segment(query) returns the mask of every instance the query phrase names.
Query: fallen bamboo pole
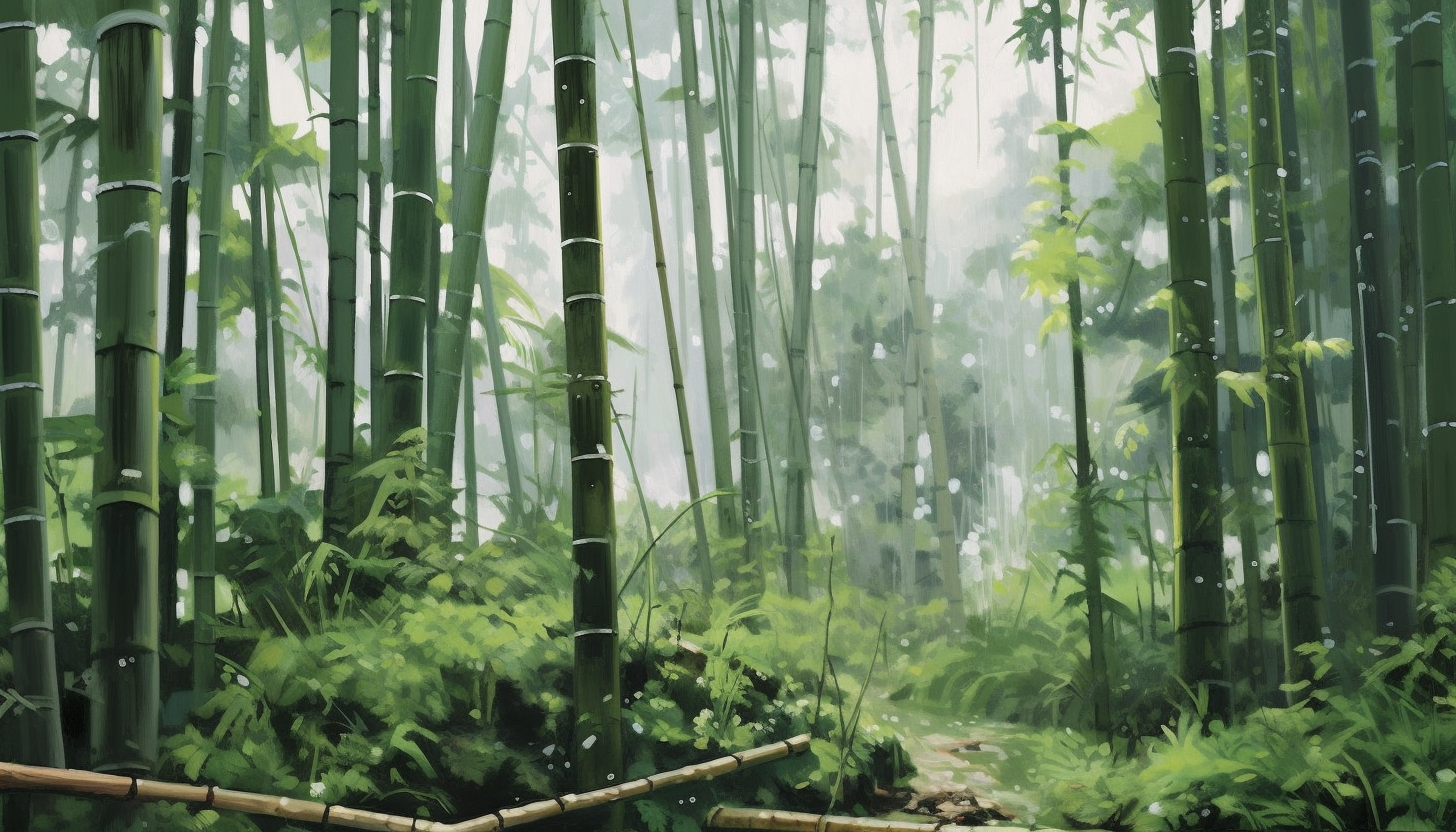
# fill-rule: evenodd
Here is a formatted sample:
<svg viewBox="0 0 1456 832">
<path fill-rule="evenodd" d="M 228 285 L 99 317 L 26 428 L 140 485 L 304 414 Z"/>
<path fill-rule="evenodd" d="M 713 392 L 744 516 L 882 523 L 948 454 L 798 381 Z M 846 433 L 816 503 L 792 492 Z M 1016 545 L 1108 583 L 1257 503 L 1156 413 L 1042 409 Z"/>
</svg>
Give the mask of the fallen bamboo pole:
<svg viewBox="0 0 1456 832">
<path fill-rule="evenodd" d="M 952 825 L 946 822 L 930 822 L 922 823 L 793 812 L 777 810 L 716 807 L 707 816 L 707 826 L 713 828 L 759 830 L 771 830 L 775 832 L 969 832 L 986 828 Z"/>
<path fill-rule="evenodd" d="M 0 791 L 36 791 L 144 802 L 177 802 L 213 808 L 377 832 L 491 832 L 616 801 L 638 797 L 660 788 L 713 778 L 739 769 L 766 763 L 805 751 L 810 746 L 808 733 L 782 741 L 598 790 L 562 796 L 497 811 L 473 819 L 451 823 L 381 813 L 325 803 L 230 790 L 209 786 L 170 783 L 83 771 L 0 763 Z"/>
</svg>

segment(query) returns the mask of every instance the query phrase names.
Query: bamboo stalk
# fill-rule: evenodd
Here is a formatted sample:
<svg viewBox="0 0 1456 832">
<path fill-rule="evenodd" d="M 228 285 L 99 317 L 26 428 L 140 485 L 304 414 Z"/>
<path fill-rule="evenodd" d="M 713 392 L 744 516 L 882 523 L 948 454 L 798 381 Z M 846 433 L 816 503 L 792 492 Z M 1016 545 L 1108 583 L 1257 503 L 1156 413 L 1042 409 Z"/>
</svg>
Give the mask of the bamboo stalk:
<svg viewBox="0 0 1456 832">
<path fill-rule="evenodd" d="M 158 0 L 111 0 L 95 4 L 102 19 L 97 24 L 99 179 L 94 191 L 97 220 L 95 331 L 94 335 L 96 422 L 102 439 L 93 461 L 92 586 L 90 661 L 97 678 L 89 689 L 91 766 L 105 770 L 148 771 L 157 760 L 159 700 L 158 541 L 159 459 L 157 422 L 161 372 L 157 330 L 158 264 L 157 232 L 161 227 L 162 48 L 165 25 Z M 0 350 L 9 361 L 19 353 L 9 340 Z M 7 319 L 4 338 L 18 339 L 17 329 Z M 18 259 L 14 237 L 0 248 Z M 7 170 L 5 188 L 24 188 Z M 7 408 L 5 420 L 12 430 L 18 410 Z M 17 78 L 24 74 L 0 68 L 0 77 Z M 6 530 L 18 531 L 12 516 Z"/>
<path fill-rule="evenodd" d="M 767 763 L 806 751 L 811 740 L 807 733 L 789 739 L 601 789 L 556 797 L 497 811 L 453 824 L 292 798 L 223 789 L 212 786 L 170 783 L 85 771 L 0 763 L 0 790 L 49 792 L 144 802 L 176 802 L 201 805 L 211 808 L 377 832 L 490 832 L 648 794 L 660 788 L 709 779 L 741 769 Z M 932 827 L 912 824 L 902 828 L 919 830 Z M 789 827 L 742 827 L 747 828 L 785 828 Z"/>
<path fill-rule="evenodd" d="M 359 76 L 357 63 L 361 7 L 357 0 L 336 0 L 331 7 L 330 139 L 333 149 L 330 153 L 328 231 L 328 360 L 326 374 L 323 524 L 322 539 L 343 547 L 353 519 L 345 498 L 347 491 L 345 471 L 354 463 L 355 385 L 357 314 L 359 195 Z"/>
<path fill-rule="evenodd" d="M 779 832 L 899 832 L 969 832 L 986 827 L 972 827 L 931 822 L 925 823 L 803 813 L 777 810 L 716 807 L 708 815 L 706 826 L 713 828 L 772 830 Z"/>
<path fill-rule="evenodd" d="M 656 271 L 662 308 L 666 339 L 688 487 L 696 534 L 696 561 L 704 595 L 713 594 L 715 581 L 710 547 L 702 505 L 694 442 L 691 430 L 677 330 L 670 295 L 654 168 L 641 88 L 629 0 L 623 0 L 623 10 L 633 84 L 633 93 L 641 142 Z"/>
<path fill-rule="evenodd" d="M 45 497 L 45 460 L 39 440 L 43 434 L 42 339 L 39 214 L 40 172 L 35 92 L 27 83 L 0 96 L 0 187 L 5 191 L 0 206 L 0 249 L 5 252 L 0 274 L 0 326 L 5 327 L 0 347 L 0 407 L 5 423 L 0 430 L 0 540 L 4 542 L 15 692 L 35 705 L 15 711 L 6 727 L 7 755 L 30 762 L 63 767 L 64 759 L 47 534 L 49 511 Z M 30 79 L 36 74 L 36 4 L 31 0 L 0 2 L 0 74 L 11 73 L 8 77 Z M 29 808 L 16 807 L 14 823 L 21 826 Z"/>
<path fill-rule="evenodd" d="M 1163 131 L 1165 201 L 1170 231 L 1169 284 L 1174 300 L 1170 316 L 1170 354 L 1175 367 L 1171 380 L 1174 490 L 1174 524 L 1173 545 L 1178 599 L 1174 606 L 1175 641 L 1179 676 L 1191 687 L 1206 686 L 1209 715 L 1227 720 L 1232 710 L 1225 589 L 1218 582 L 1200 576 L 1223 574 L 1222 474 L 1219 464 L 1220 439 L 1217 427 L 1217 394 L 1213 278 L 1196 54 L 1193 50 L 1194 19 L 1192 2 L 1160 3 L 1155 13 Z"/>
<path fill-rule="evenodd" d="M 880 128 L 885 138 L 885 152 L 889 164 L 910 298 L 911 323 L 919 369 L 923 415 L 931 441 L 933 513 L 937 523 L 942 589 L 949 603 L 948 618 L 950 629 L 958 631 L 964 628 L 966 620 L 959 568 L 959 558 L 952 524 L 953 512 L 948 487 L 949 467 L 941 398 L 935 370 L 931 307 L 927 296 L 917 217 L 913 214 L 895 123 L 884 54 L 883 35 L 873 0 L 867 0 L 866 8 L 869 20 L 881 107 L 879 115 Z"/>
</svg>

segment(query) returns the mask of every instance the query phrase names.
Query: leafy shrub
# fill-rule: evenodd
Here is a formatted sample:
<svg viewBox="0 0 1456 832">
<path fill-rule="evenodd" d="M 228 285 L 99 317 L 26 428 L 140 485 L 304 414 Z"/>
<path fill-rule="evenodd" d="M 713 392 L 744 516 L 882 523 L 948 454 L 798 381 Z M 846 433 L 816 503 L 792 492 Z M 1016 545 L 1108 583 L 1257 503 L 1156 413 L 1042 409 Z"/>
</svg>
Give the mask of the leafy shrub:
<svg viewBox="0 0 1456 832">
<path fill-rule="evenodd" d="M 214 783 L 237 789 L 437 818 L 469 817 L 576 789 L 571 764 L 571 562 L 568 530 L 548 521 L 524 534 L 503 533 L 473 549 L 451 539 L 453 492 L 421 463 L 422 436 L 411 436 L 358 473 L 356 485 L 372 487 L 376 497 L 344 548 L 309 543 L 318 526 L 318 495 L 295 491 L 246 505 L 230 504 L 229 536 L 218 557 L 235 610 L 219 622 L 218 686 L 206 700 L 196 703 L 185 729 L 165 740 L 158 779 Z M 626 811 L 651 832 L 694 831 L 704 811 L 721 800 L 823 809 L 835 797 L 849 807 L 908 772 L 894 737 L 884 730 L 860 731 L 848 712 L 869 669 L 866 655 L 840 661 L 841 695 L 817 695 L 824 604 L 804 602 L 782 614 L 774 597 L 774 630 L 746 626 L 770 616 L 748 603 L 714 600 L 700 633 L 682 633 L 683 620 L 659 614 L 650 629 L 634 629 L 622 640 L 624 777 L 639 777 L 817 729 L 810 754 L 640 800 Z M 275 821 L 167 806 L 136 809 L 136 821 L 154 827 L 250 831 L 280 828 Z M 98 807 L 92 801 L 62 800 L 50 816 L 55 828 L 80 828 Z M 834 633 L 849 644 L 865 622 L 857 615 Z M 627 597 L 626 611 L 641 609 L 643 599 Z M 569 829 L 575 817 L 554 824 Z"/>
<path fill-rule="evenodd" d="M 1456 827 L 1456 711 L 1451 694 L 1453 662 L 1456 658 L 1456 564 L 1442 564 L 1428 580 L 1421 607 L 1429 626 L 1425 633 L 1403 641 L 1384 637 L 1352 649 L 1311 644 L 1299 648 L 1312 657 L 1321 686 L 1309 690 L 1307 701 L 1289 708 L 1262 708 L 1227 726 L 1215 720 L 1205 733 L 1200 707 L 1188 708 L 1130 759 L 1119 761 L 1109 747 L 1067 729 L 1067 737 L 1045 731 L 1024 736 L 1025 756 L 1038 762 L 1034 770 L 1015 757 L 1003 766 L 1003 777 L 1030 776 L 1045 784 L 1051 808 L 1041 821 L 1140 832 L 1205 829 L 1440 830 Z M 1334 678 L 1337 665 L 1347 678 L 1342 688 Z"/>
</svg>

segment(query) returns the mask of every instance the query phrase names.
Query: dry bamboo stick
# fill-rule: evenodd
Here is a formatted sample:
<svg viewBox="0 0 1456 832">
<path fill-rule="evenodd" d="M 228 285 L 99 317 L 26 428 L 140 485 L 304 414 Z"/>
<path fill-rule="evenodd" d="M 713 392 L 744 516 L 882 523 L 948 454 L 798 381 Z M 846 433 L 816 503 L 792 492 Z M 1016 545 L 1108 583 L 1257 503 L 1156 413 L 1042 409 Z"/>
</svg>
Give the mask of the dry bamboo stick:
<svg viewBox="0 0 1456 832">
<path fill-rule="evenodd" d="M 769 830 L 776 832 L 972 832 L 986 827 L 970 827 L 931 822 L 923 823 L 793 812 L 777 810 L 716 807 L 708 815 L 707 826 L 714 828 Z"/>
<path fill-rule="evenodd" d="M 802 752 L 810 746 L 808 733 L 780 742 L 590 792 L 566 795 L 516 807 L 503 809 L 473 819 L 451 824 L 284 797 L 228 790 L 210 786 L 169 783 L 83 771 L 0 763 L 0 791 L 38 791 L 149 802 L 165 801 L 204 805 L 213 808 L 377 832 L 489 832 L 645 794 L 659 788 L 707 779 Z"/>
</svg>

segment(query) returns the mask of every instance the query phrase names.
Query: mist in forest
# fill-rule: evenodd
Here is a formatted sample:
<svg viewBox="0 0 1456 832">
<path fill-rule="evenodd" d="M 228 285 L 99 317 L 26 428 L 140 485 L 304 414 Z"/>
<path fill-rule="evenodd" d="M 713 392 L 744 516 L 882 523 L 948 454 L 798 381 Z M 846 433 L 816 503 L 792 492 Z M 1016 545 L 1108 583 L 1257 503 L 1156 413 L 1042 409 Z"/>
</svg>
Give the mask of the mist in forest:
<svg viewBox="0 0 1456 832">
<path fill-rule="evenodd" d="M 971 827 L 1127 830 L 1444 829 L 1456 821 L 1456 722 L 1449 703 L 1456 609 L 1455 398 L 1442 373 L 1456 289 L 1446 63 L 1456 39 L 1436 0 L 1039 2 L 754 0 L 0 0 L 0 163 L 0 584 L 1 829 L 501 829 L 776 830 Z"/>
</svg>

